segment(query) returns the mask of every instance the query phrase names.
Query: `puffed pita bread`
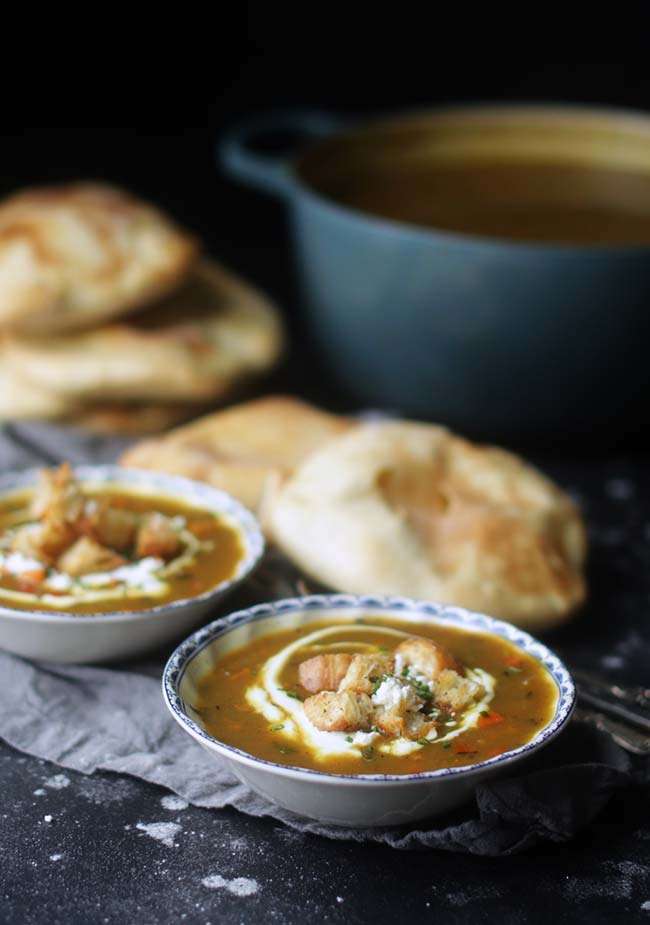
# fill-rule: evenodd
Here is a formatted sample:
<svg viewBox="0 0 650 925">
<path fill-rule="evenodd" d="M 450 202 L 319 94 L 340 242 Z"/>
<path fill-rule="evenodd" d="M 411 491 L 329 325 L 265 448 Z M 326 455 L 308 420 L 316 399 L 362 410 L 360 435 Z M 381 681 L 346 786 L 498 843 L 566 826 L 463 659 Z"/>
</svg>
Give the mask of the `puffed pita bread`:
<svg viewBox="0 0 650 925">
<path fill-rule="evenodd" d="M 161 438 L 144 441 L 128 449 L 119 462 L 123 465 L 169 472 L 207 482 L 232 494 L 250 508 L 257 510 L 269 485 L 283 479 L 310 453 L 353 425 L 345 419 L 322 411 L 294 398 L 283 396 L 273 396 L 241 404 L 206 416 Z"/>
<path fill-rule="evenodd" d="M 83 406 L 64 416 L 63 422 L 98 434 L 132 436 L 141 436 L 160 433 L 171 427 L 187 421 L 205 410 L 204 406 L 199 406 L 180 404 L 145 404 L 112 403 Z"/>
<path fill-rule="evenodd" d="M 78 183 L 63 186 L 27 189 L 0 202 L 0 326 L 37 335 L 71 330 L 96 324 L 144 305 L 171 292 L 187 274 L 198 253 L 197 243 L 191 236 L 177 227 L 156 208 L 121 190 L 100 183 Z"/>
<path fill-rule="evenodd" d="M 162 302 L 127 320 L 88 331 L 46 338 L 8 336 L 5 349 L 6 360 L 22 377 L 43 388 L 82 402 L 105 402 L 115 400 L 167 402 L 179 401 L 200 402 L 222 397 L 243 379 L 264 372 L 276 362 L 283 348 L 282 326 L 275 308 L 263 296 L 213 261 L 204 260 L 195 269 L 181 290 Z"/>
<path fill-rule="evenodd" d="M 76 426 L 98 434 L 135 436 L 159 433 L 175 425 L 185 422 L 206 410 L 204 405 L 182 404 L 156 404 L 100 403 L 92 405 L 83 405 L 67 397 L 34 385 L 21 377 L 2 360 L 2 350 L 0 346 L 0 422 L 27 420 L 55 421 L 65 425 Z"/>
<path fill-rule="evenodd" d="M 3 362 L 2 353 L 0 349 L 0 422 L 15 420 L 55 420 L 75 412 L 78 407 L 76 402 L 25 380 Z"/>
<path fill-rule="evenodd" d="M 325 585 L 349 593 L 391 593 L 463 605 L 537 630 L 562 622 L 586 597 L 582 570 L 586 552 L 585 530 L 572 500 L 543 475 L 512 454 L 499 449 L 475 446 L 440 427 L 402 422 L 366 424 L 330 442 L 310 456 L 279 489 L 268 513 L 271 536 L 296 565 Z"/>
</svg>

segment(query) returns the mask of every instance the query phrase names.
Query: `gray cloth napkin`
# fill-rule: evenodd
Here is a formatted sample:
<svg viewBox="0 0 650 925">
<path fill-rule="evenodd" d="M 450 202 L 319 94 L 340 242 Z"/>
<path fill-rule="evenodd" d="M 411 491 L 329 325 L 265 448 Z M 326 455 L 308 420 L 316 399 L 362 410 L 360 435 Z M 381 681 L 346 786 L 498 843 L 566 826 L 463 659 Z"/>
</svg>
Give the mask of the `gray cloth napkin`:
<svg viewBox="0 0 650 925">
<path fill-rule="evenodd" d="M 251 792 L 179 728 L 164 706 L 159 688 L 164 655 L 146 662 L 113 668 L 35 664 L 0 651 L 0 737 L 18 750 L 87 774 L 103 770 L 129 775 L 165 787 L 197 806 L 219 809 L 228 806 L 254 816 L 269 816 L 299 830 L 334 838 L 383 843 L 401 849 L 434 848 L 493 856 L 516 853 L 542 841 L 565 841 L 590 822 L 614 793 L 641 781 L 625 755 L 596 733 L 578 727 L 567 747 L 546 749 L 543 763 L 522 777 L 479 787 L 475 804 L 421 829 L 348 829 L 311 822 L 291 814 Z M 41 425 L 10 425 L 0 431 L 0 466 L 2 471 L 69 460 L 74 463 L 111 461 L 117 456 L 125 441 L 93 438 L 73 430 Z M 248 594 L 263 600 L 265 570 Z M 275 582 L 273 593 L 267 583 L 267 597 L 285 595 Z"/>
</svg>

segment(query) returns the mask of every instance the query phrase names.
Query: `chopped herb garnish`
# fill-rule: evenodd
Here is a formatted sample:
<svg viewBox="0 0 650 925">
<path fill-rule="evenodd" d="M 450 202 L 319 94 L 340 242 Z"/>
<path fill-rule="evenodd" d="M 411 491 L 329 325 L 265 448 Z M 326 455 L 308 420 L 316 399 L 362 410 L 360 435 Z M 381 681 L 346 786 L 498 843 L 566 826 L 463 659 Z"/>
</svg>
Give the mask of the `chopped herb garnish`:
<svg viewBox="0 0 650 925">
<path fill-rule="evenodd" d="M 426 738 L 419 738 L 416 740 L 419 745 L 423 746 L 427 746 L 431 744 L 431 740 L 430 740 Z"/>
<path fill-rule="evenodd" d="M 449 742 L 445 742 L 441 744 L 443 748 L 448 749 L 451 747 L 451 743 Z"/>
<path fill-rule="evenodd" d="M 274 732 L 284 729 L 284 723 L 279 723 L 272 725 L 269 729 Z"/>
<path fill-rule="evenodd" d="M 277 688 L 281 691 L 285 693 L 290 697 L 294 699 L 302 701 L 302 697 L 296 692 L 292 690 L 284 688 Z"/>
<path fill-rule="evenodd" d="M 376 757 L 374 748 L 370 744 L 361 749 L 361 755 L 364 760 L 369 761 L 373 760 Z"/>
<path fill-rule="evenodd" d="M 287 746 L 281 745 L 276 745 L 277 750 L 282 754 L 284 755 L 292 753 L 296 750 Z"/>
<path fill-rule="evenodd" d="M 353 737 L 349 735 L 348 734 L 345 738 L 345 739 L 348 743 L 352 743 L 353 741 Z"/>
<path fill-rule="evenodd" d="M 401 673 L 403 677 L 407 677 L 409 674 L 410 669 L 408 665 L 405 665 L 402 669 Z"/>
</svg>

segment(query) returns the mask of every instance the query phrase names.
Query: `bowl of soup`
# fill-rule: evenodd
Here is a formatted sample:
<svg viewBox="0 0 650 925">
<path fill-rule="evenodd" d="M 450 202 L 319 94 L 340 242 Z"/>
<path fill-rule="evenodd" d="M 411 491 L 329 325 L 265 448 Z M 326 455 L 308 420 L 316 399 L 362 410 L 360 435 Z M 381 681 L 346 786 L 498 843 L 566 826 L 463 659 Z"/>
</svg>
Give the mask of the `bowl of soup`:
<svg viewBox="0 0 650 925">
<path fill-rule="evenodd" d="M 477 785 L 498 774 L 512 773 L 518 765 L 554 739 L 566 726 L 574 706 L 575 688 L 566 667 L 548 648 L 515 626 L 461 608 L 397 597 L 317 595 L 261 605 L 232 614 L 194 633 L 172 654 L 163 675 L 163 697 L 179 725 L 248 786 L 271 801 L 300 815 L 344 826 L 384 826 L 408 823 L 447 811 L 471 798 Z"/>
<path fill-rule="evenodd" d="M 64 662 L 90 662 L 132 658 L 178 637 L 202 619 L 257 566 L 264 551 L 264 541 L 254 516 L 232 497 L 209 486 L 180 477 L 108 465 L 71 467 L 65 464 L 54 470 L 33 470 L 0 476 L 0 648 L 28 658 Z"/>
<path fill-rule="evenodd" d="M 647 114 L 571 105 L 472 105 L 386 116 L 359 122 L 314 112 L 279 113 L 253 118 L 223 135 L 219 150 L 222 167 L 237 180 L 284 199 L 289 206 L 294 250 L 305 315 L 331 383 L 356 404 L 387 408 L 419 418 L 431 419 L 484 439 L 567 437 L 594 434 L 614 436 L 625 427 L 637 429 L 638 410 L 649 391 L 646 352 L 650 326 L 650 118 Z M 253 144 L 262 134 L 282 130 L 304 141 L 283 159 Z"/>
</svg>

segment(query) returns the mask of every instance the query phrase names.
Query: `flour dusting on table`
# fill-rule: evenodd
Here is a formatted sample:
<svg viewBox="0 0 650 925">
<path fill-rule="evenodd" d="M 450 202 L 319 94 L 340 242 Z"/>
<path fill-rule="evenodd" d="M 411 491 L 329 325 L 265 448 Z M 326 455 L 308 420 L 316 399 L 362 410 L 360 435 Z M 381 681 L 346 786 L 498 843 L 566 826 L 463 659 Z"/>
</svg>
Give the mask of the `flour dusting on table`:
<svg viewBox="0 0 650 925">
<path fill-rule="evenodd" d="M 180 811 L 188 808 L 189 804 L 185 799 L 174 795 L 166 795 L 161 798 L 161 804 L 163 808 L 171 812 Z"/>
<path fill-rule="evenodd" d="M 47 788 L 55 790 L 61 790 L 70 785 L 70 779 L 64 774 L 56 774 L 46 779 L 43 783 Z"/>
<path fill-rule="evenodd" d="M 258 892 L 259 886 L 255 879 L 243 877 L 239 877 L 229 880 L 218 874 L 215 874 L 207 876 L 201 880 L 202 885 L 209 889 L 225 889 L 234 895 L 241 897 L 245 897 L 253 895 Z"/>
<path fill-rule="evenodd" d="M 135 827 L 145 834 L 168 847 L 175 847 L 174 839 L 182 830 L 181 824 L 169 822 L 158 822 L 148 823 L 138 822 Z"/>
</svg>

